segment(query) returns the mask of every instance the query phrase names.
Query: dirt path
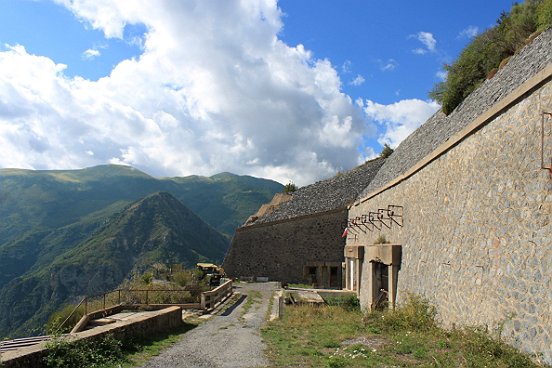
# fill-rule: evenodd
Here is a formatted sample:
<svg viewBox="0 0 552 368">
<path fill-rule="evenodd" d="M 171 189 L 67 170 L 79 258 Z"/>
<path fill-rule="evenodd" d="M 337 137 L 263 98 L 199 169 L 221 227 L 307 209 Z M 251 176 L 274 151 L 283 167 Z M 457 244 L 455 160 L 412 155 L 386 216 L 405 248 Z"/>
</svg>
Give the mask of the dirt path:
<svg viewBox="0 0 552 368">
<path fill-rule="evenodd" d="M 239 304 L 227 310 L 220 315 L 213 316 L 211 319 L 183 335 L 181 340 L 158 356 L 148 362 L 143 368 L 166 367 L 212 368 L 225 367 L 264 367 L 269 363 L 264 354 L 265 345 L 260 337 L 260 329 L 266 319 L 270 298 L 277 287 L 277 283 L 257 283 L 255 284 L 237 284 L 236 290 L 242 294 Z M 248 302 L 246 295 L 253 301 Z"/>
</svg>

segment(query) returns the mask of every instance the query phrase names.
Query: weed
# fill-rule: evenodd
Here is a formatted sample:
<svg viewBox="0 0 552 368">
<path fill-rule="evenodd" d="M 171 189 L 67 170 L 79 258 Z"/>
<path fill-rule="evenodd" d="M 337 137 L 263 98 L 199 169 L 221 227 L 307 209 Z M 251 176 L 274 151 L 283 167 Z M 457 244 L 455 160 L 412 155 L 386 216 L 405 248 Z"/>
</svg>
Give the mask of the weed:
<svg viewBox="0 0 552 368">
<path fill-rule="evenodd" d="M 254 303 L 259 303 L 261 299 L 262 301 L 262 294 L 258 291 L 251 291 L 248 295 L 243 307 L 242 312 L 240 319 L 244 318 L 245 314 L 247 314 Z"/>
<path fill-rule="evenodd" d="M 376 312 L 365 314 L 358 310 L 346 309 L 343 304 L 313 307 L 306 305 L 288 306 L 282 319 L 271 322 L 263 328 L 262 335 L 269 348 L 268 353 L 274 367 L 304 366 L 323 367 L 358 367 L 405 366 L 474 367 L 539 367 L 526 356 L 500 341 L 495 340 L 483 330 L 473 329 L 457 329 L 450 332 L 440 328 L 435 321 L 435 308 L 426 300 L 415 295 L 410 295 L 405 303 L 394 311 Z"/>
<path fill-rule="evenodd" d="M 48 353 L 45 359 L 46 366 L 50 368 L 91 367 L 98 367 L 123 361 L 124 357 L 122 347 L 122 343 L 111 335 L 107 335 L 102 338 L 97 340 L 86 340 L 70 341 L 60 337 L 56 337 L 47 344 Z"/>
<path fill-rule="evenodd" d="M 356 295 L 349 295 L 346 297 L 326 297 L 325 300 L 326 304 L 332 306 L 340 306 L 348 310 L 360 310 L 360 301 Z"/>
<path fill-rule="evenodd" d="M 385 244 L 389 243 L 385 236 L 383 235 L 379 235 L 374 242 L 374 244 Z"/>
</svg>

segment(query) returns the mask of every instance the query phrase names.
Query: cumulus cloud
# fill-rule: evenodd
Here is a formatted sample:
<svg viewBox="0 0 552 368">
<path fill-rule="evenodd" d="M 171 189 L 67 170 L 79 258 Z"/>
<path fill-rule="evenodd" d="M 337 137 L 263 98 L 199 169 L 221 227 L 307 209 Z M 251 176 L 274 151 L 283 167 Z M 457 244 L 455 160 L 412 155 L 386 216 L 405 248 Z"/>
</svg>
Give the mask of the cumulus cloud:
<svg viewBox="0 0 552 368">
<path fill-rule="evenodd" d="M 476 26 L 470 25 L 461 31 L 458 36 L 460 38 L 471 38 L 469 39 L 476 37 L 479 33 L 479 28 Z"/>
<path fill-rule="evenodd" d="M 104 33 L 107 38 L 124 38 L 126 25 L 144 25 L 146 32 L 140 57 L 121 61 L 108 76 L 93 82 L 80 77 L 69 78 L 64 73 L 65 66 L 45 57 L 31 54 L 22 46 L 12 46 L 0 53 L 0 167 L 46 168 L 75 168 L 111 162 L 132 165 L 153 175 L 165 176 L 194 174 L 209 175 L 222 171 L 268 177 L 284 182 L 291 179 L 300 186 L 356 165 L 363 154 L 358 153 L 363 137 L 374 132 L 363 116 L 361 111 L 341 89 L 341 80 L 329 61 L 315 59 L 302 45 L 290 46 L 277 39 L 282 27 L 282 15 L 274 0 L 228 1 L 191 0 L 187 1 L 158 1 L 154 7 L 148 0 L 117 2 L 106 0 L 56 0 L 83 22 Z"/>
<path fill-rule="evenodd" d="M 434 101 L 425 101 L 417 99 L 407 99 L 388 105 L 380 104 L 367 99 L 364 105 L 364 110 L 369 118 L 384 127 L 385 131 L 378 139 L 379 144 L 387 144 L 394 148 L 423 123 L 440 108 L 439 104 Z"/>
<path fill-rule="evenodd" d="M 410 35 L 409 38 L 414 38 L 423 44 L 424 48 L 417 48 L 412 51 L 416 54 L 422 55 L 430 52 L 436 52 L 436 46 L 437 42 L 432 33 L 428 32 L 421 31 L 414 35 Z"/>
<path fill-rule="evenodd" d="M 101 55 L 100 51 L 96 49 L 88 49 L 83 52 L 82 57 L 85 59 L 92 59 Z"/>
<path fill-rule="evenodd" d="M 355 86 L 359 86 L 365 83 L 365 79 L 362 75 L 358 74 L 357 75 L 350 83 L 350 84 Z"/>
</svg>

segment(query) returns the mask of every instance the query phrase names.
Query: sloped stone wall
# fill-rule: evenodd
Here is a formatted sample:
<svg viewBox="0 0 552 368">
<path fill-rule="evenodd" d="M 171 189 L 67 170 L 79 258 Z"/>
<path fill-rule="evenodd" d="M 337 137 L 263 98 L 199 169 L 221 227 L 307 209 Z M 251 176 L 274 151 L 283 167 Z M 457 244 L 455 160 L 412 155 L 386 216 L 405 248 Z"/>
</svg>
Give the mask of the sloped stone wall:
<svg viewBox="0 0 552 368">
<path fill-rule="evenodd" d="M 343 230 L 340 225 L 347 219 L 347 208 L 336 210 L 292 219 L 242 227 L 237 230 L 223 265 L 226 273 L 233 277 L 267 277 L 271 280 L 275 280 L 287 283 L 305 283 L 310 281 L 304 278 L 304 266 L 325 263 L 335 263 L 340 265 L 343 260 L 343 254 L 345 239 L 341 237 Z"/>
<path fill-rule="evenodd" d="M 391 242 L 402 245 L 402 261 L 398 279 L 398 302 L 404 301 L 407 292 L 414 292 L 427 298 L 437 307 L 440 318 L 445 325 L 472 325 L 487 326 L 492 330 L 502 330 L 502 338 L 524 351 L 538 355 L 548 364 L 552 364 L 552 180 L 546 170 L 541 169 L 541 111 L 552 111 L 552 82 L 545 83 L 495 118 L 409 178 L 365 201 L 357 203 L 350 208 L 349 219 L 392 205 L 403 205 L 403 226 L 392 225 L 388 230 L 384 225 L 381 230 L 349 232 L 347 244 L 372 244 L 381 233 Z M 367 272 L 362 273 L 360 302 L 366 304 L 366 297 L 363 293 L 369 280 Z"/>
</svg>

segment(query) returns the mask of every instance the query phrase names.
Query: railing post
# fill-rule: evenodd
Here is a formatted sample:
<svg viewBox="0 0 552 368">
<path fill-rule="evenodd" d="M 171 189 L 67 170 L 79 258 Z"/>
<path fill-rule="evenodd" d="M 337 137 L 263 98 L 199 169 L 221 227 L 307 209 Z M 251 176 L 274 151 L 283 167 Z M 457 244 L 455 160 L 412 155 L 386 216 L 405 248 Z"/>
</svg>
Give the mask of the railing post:
<svg viewBox="0 0 552 368">
<path fill-rule="evenodd" d="M 146 290 L 146 300 L 145 304 L 148 305 L 149 303 L 149 290 Z"/>
<path fill-rule="evenodd" d="M 201 307 L 204 311 L 206 308 L 206 297 L 204 293 L 201 293 Z"/>
<path fill-rule="evenodd" d="M 104 293 L 103 296 L 103 308 L 105 311 L 106 307 L 106 293 Z"/>
<path fill-rule="evenodd" d="M 85 315 L 89 313 L 87 313 L 88 305 L 88 299 L 89 298 L 85 297 L 84 302 L 84 309 L 85 309 L 84 313 Z"/>
<path fill-rule="evenodd" d="M 118 304 L 121 304 L 121 289 L 118 289 Z"/>
</svg>

